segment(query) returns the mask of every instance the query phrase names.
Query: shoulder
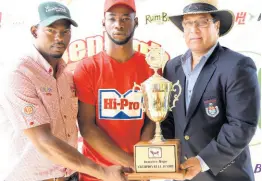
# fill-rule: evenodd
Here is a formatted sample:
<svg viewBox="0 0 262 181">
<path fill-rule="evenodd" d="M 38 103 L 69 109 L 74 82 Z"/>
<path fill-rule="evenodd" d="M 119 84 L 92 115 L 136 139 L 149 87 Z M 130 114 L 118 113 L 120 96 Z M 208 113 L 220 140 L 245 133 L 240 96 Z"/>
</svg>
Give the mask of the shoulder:
<svg viewBox="0 0 262 181">
<path fill-rule="evenodd" d="M 144 54 L 140 52 L 135 51 L 134 55 L 135 57 L 136 58 L 141 60 L 145 60 L 145 56 L 146 58 L 145 54 Z"/>
<path fill-rule="evenodd" d="M 104 59 L 105 55 L 104 56 L 104 52 L 99 52 L 99 53 L 92 56 L 83 58 L 80 62 L 82 62 L 84 65 L 89 66 L 93 64 L 95 64 L 100 61 Z"/>
<path fill-rule="evenodd" d="M 251 58 L 240 53 L 232 50 L 226 47 L 221 46 L 221 50 L 219 52 L 219 60 L 221 61 L 217 61 L 218 66 L 219 64 L 226 65 L 228 68 L 233 69 L 235 67 L 243 67 L 250 66 L 254 68 L 256 68 L 256 66 L 254 62 Z"/>
<path fill-rule="evenodd" d="M 136 64 L 140 66 L 140 68 L 145 67 L 145 68 L 149 68 L 149 65 L 147 61 L 146 60 L 146 55 L 140 52 L 135 52 L 132 58 L 130 59 L 133 60 L 129 63 L 130 65 L 132 61 L 133 66 L 134 65 L 136 65 Z"/>
<path fill-rule="evenodd" d="M 166 71 L 173 70 L 173 71 L 177 70 L 177 69 L 181 64 L 181 56 L 183 55 L 180 55 L 178 56 L 167 61 L 167 62 L 165 66 L 164 71 Z"/>
<path fill-rule="evenodd" d="M 25 76 L 30 78 L 32 76 L 34 77 L 37 72 L 38 74 L 39 65 L 36 63 L 35 58 L 35 57 L 29 54 L 27 56 L 26 54 L 12 60 L 11 62 L 6 64 L 3 66 L 3 70 L 4 74 L 10 77 L 21 77 Z"/>
<path fill-rule="evenodd" d="M 103 52 L 99 52 L 98 54 L 88 57 L 86 57 L 79 61 L 79 62 L 76 67 L 75 72 L 84 71 L 91 71 L 94 67 L 95 69 L 95 65 L 99 65 L 102 61 L 103 63 L 103 59 L 104 57 Z"/>
<path fill-rule="evenodd" d="M 32 80 L 35 80 L 39 73 L 39 66 L 31 55 L 24 55 L 20 57 L 11 62 L 13 63 L 12 64 L 8 64 L 3 67 L 3 71 L 1 73 L 2 79 L 2 83 L 4 91 L 7 93 L 11 91 L 28 90 L 26 91 L 34 89 L 34 81 Z"/>
</svg>

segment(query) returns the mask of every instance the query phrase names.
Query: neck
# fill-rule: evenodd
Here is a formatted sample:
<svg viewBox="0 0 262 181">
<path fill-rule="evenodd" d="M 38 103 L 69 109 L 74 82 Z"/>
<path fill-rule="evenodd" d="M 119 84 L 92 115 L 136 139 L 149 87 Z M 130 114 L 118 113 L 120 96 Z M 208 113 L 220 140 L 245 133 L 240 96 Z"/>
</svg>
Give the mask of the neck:
<svg viewBox="0 0 262 181">
<path fill-rule="evenodd" d="M 42 53 L 41 52 L 42 55 L 51 66 L 53 69 L 53 76 L 55 76 L 57 72 L 57 69 L 58 63 L 60 59 L 61 58 L 54 58 Z"/>
<path fill-rule="evenodd" d="M 193 52 L 192 53 L 192 61 L 195 62 L 199 62 L 203 55 L 205 55 L 205 53 Z"/>
<path fill-rule="evenodd" d="M 192 55 L 192 61 L 195 62 L 195 61 L 198 62 L 196 61 L 200 62 L 199 61 L 202 57 L 203 56 L 208 53 L 208 52 L 215 44 L 216 43 L 213 44 L 206 49 L 202 51 L 191 51 Z"/>
<path fill-rule="evenodd" d="M 53 76 L 55 76 L 57 72 L 57 67 L 58 63 L 61 58 L 54 58 L 47 54 L 39 50 L 41 49 L 35 44 L 34 45 L 35 47 L 38 51 L 51 66 L 53 69 Z"/>
<path fill-rule="evenodd" d="M 124 45 L 116 45 L 115 43 L 111 42 L 110 43 L 107 50 L 106 49 L 107 54 L 115 60 L 121 63 L 128 61 L 133 55 L 134 54 L 133 45 L 133 41 L 132 39 Z"/>
<path fill-rule="evenodd" d="M 198 64 L 201 59 L 208 51 L 204 52 L 193 52 L 192 50 L 192 59 L 191 70 L 193 70 L 197 64 Z"/>
</svg>

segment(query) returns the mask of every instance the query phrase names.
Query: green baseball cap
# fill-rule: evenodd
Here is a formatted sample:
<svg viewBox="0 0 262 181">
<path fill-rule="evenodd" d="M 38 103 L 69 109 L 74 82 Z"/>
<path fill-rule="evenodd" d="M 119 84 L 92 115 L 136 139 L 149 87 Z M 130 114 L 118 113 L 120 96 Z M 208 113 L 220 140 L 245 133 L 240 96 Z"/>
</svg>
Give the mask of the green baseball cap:
<svg viewBox="0 0 262 181">
<path fill-rule="evenodd" d="M 39 24 L 43 26 L 48 26 L 55 22 L 55 21 L 64 19 L 69 21 L 73 26 L 77 27 L 78 25 L 71 17 L 69 9 L 64 5 L 60 3 L 56 2 L 48 1 L 50 2 L 44 2 L 40 4 L 39 3 L 38 9 L 40 21 Z"/>
</svg>

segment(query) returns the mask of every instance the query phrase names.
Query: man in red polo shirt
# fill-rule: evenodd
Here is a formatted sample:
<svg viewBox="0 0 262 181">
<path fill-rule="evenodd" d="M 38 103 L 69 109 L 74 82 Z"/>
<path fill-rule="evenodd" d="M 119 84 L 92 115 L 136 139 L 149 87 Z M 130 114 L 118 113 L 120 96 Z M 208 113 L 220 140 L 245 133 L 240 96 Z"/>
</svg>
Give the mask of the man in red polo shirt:
<svg viewBox="0 0 262 181">
<path fill-rule="evenodd" d="M 151 139 L 154 132 L 154 123 L 146 118 L 141 108 L 142 97 L 135 95 L 132 89 L 135 82 L 140 84 L 151 76 L 153 72 L 149 67 L 145 60 L 145 56 L 133 50 L 133 38 L 134 32 L 138 24 L 138 20 L 136 16 L 136 9 L 134 0 L 105 0 L 104 15 L 103 25 L 108 36 L 109 41 L 107 50 L 99 53 L 93 56 L 82 60 L 78 65 L 74 74 L 74 79 L 76 86 L 77 94 L 80 100 L 78 118 L 81 135 L 84 137 L 83 154 L 100 165 L 110 165 L 115 164 L 133 168 L 134 161 L 133 154 L 133 145 L 142 140 L 147 140 Z M 97 179 L 88 175 L 80 174 L 80 181 L 92 181 Z"/>
</svg>

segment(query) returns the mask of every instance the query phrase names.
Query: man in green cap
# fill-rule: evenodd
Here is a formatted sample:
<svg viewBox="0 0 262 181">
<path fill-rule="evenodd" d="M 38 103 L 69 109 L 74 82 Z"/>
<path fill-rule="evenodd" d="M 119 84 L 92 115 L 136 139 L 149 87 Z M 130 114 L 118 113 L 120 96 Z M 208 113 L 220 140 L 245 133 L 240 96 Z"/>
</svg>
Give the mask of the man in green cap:
<svg viewBox="0 0 262 181">
<path fill-rule="evenodd" d="M 34 40 L 34 45 L 29 53 L 23 55 L 19 60 L 18 64 L 12 68 L 12 71 L 8 73 L 6 84 L 3 84 L 4 97 L 1 103 L 5 119 L 1 120 L 1 128 L 6 131 L 0 133 L 0 136 L 7 139 L 6 145 L 1 143 L 2 148 L 1 152 L 3 168 L 0 172 L 0 180 L 9 181 L 65 181 L 76 171 L 92 175 L 103 180 L 114 181 L 126 181 L 122 167 L 116 166 L 104 167 L 91 161 L 77 151 L 77 128 L 76 124 L 78 104 L 78 100 L 75 93 L 75 87 L 73 81 L 72 72 L 68 70 L 62 56 L 70 41 L 71 35 L 71 25 L 77 26 L 77 23 L 71 19 L 70 13 L 68 8 L 62 4 L 55 2 L 44 2 L 39 5 L 38 10 L 40 19 L 37 25 L 32 26 L 31 30 Z"/>
</svg>

